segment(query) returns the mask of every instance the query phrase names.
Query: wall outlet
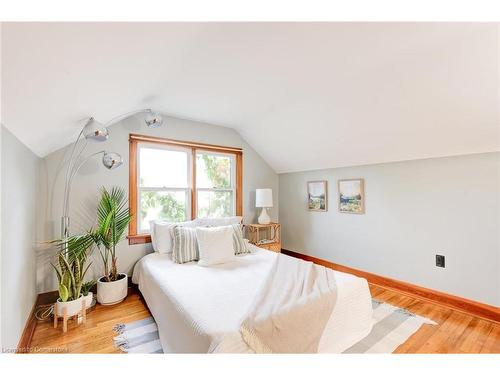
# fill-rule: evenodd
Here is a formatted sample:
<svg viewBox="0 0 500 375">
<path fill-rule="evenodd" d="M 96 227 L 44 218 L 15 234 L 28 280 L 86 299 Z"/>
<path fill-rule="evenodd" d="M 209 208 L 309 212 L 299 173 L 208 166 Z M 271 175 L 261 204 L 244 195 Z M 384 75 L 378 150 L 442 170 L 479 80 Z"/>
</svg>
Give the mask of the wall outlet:
<svg viewBox="0 0 500 375">
<path fill-rule="evenodd" d="M 439 267 L 445 268 L 445 256 L 443 255 L 436 255 L 436 266 Z"/>
</svg>

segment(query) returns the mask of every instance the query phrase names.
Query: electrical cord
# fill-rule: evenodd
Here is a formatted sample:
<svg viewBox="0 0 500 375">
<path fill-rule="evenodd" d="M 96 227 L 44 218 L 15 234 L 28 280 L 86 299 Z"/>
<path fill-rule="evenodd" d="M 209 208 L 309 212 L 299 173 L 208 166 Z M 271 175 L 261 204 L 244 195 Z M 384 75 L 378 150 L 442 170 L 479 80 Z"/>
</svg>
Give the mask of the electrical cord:
<svg viewBox="0 0 500 375">
<path fill-rule="evenodd" d="M 53 308 L 54 304 L 53 303 L 51 304 L 46 304 L 37 306 L 35 310 L 35 318 L 40 321 L 44 321 L 51 320 L 53 317 Z M 96 298 L 97 297 L 93 296 L 91 304 L 88 308 L 91 308 L 95 306 L 96 302 Z"/>
<path fill-rule="evenodd" d="M 49 320 L 53 317 L 53 304 L 48 304 L 44 305 L 38 305 L 35 311 L 35 318 L 40 321 Z"/>
</svg>

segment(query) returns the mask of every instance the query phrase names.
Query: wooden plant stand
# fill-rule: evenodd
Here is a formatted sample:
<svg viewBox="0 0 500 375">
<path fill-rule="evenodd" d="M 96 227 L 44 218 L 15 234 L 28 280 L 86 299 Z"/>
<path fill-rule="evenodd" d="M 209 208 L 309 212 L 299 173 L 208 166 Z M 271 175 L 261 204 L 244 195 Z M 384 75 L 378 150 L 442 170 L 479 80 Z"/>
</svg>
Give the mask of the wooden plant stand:
<svg viewBox="0 0 500 375">
<path fill-rule="evenodd" d="M 57 328 L 58 324 L 58 318 L 61 317 L 63 318 L 63 323 L 62 327 L 63 333 L 67 332 L 68 319 L 72 318 L 67 316 L 67 307 L 63 307 L 61 312 L 57 312 L 57 303 L 58 302 L 54 303 L 54 328 Z M 85 324 L 86 322 L 86 303 L 85 299 L 82 299 L 81 315 L 82 319 L 82 323 Z M 76 313 L 78 314 L 73 315 L 74 320 L 76 320 L 78 326 L 80 323 L 79 316 L 80 314 Z"/>
</svg>

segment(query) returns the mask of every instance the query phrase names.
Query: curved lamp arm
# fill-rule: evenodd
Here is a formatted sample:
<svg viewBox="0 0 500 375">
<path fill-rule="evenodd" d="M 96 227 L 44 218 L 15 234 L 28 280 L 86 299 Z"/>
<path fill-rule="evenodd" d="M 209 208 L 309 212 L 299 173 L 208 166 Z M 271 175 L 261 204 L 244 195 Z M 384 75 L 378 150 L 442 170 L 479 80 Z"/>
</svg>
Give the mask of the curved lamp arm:
<svg viewBox="0 0 500 375">
<path fill-rule="evenodd" d="M 69 235 L 69 197 L 71 189 L 71 184 L 74 177 L 80 168 L 91 158 L 99 154 L 107 154 L 104 150 L 92 154 L 86 157 L 82 160 L 78 162 L 87 144 L 87 142 L 76 155 L 77 146 L 83 135 L 85 135 L 84 139 L 106 140 L 107 138 L 107 127 L 124 119 L 139 113 L 148 113 L 152 114 L 151 119 L 146 120 L 146 124 L 151 127 L 161 126 L 163 122 L 162 118 L 150 109 L 140 109 L 123 114 L 113 118 L 104 125 L 98 123 L 91 117 L 87 123 L 83 127 L 73 145 L 68 162 L 65 178 L 63 205 L 63 215 L 61 219 L 61 237 L 66 239 Z M 111 153 L 109 159 L 103 159 L 103 162 L 108 169 L 112 169 L 122 164 L 121 156 Z M 86 127 L 91 124 L 93 127 L 97 125 L 104 128 L 104 132 L 100 131 L 98 133 L 91 135 L 84 134 Z"/>
<path fill-rule="evenodd" d="M 125 119 L 139 113 L 150 113 L 153 111 L 150 109 L 141 109 L 139 110 L 131 111 L 121 115 L 117 116 L 106 122 L 105 126 L 110 126 L 115 123 Z"/>
<path fill-rule="evenodd" d="M 70 172 L 74 163 L 76 160 L 76 158 L 74 158 L 77 145 L 80 139 L 81 138 L 85 128 L 85 126 L 83 126 L 76 140 L 73 145 L 71 153 L 69 159 L 65 177 L 64 197 L 63 208 L 63 216 L 65 215 L 64 212 L 64 208 L 66 205 L 66 201 L 68 186 L 68 182 L 70 178 Z"/>
</svg>

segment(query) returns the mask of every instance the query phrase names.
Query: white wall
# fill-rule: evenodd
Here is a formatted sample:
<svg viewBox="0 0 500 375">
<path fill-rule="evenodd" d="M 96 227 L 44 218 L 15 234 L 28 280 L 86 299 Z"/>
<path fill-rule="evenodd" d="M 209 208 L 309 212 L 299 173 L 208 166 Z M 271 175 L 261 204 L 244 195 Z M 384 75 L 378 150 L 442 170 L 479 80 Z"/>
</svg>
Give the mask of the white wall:
<svg viewBox="0 0 500 375">
<path fill-rule="evenodd" d="M 95 208 L 101 186 L 120 186 L 128 190 L 129 164 L 128 166 L 129 148 L 128 138 L 130 133 L 144 134 L 174 139 L 194 141 L 243 148 L 243 213 L 245 222 L 254 222 L 258 214 L 255 209 L 255 188 L 271 187 L 275 194 L 275 208 L 271 210 L 272 219 L 277 220 L 278 214 L 278 176 L 266 163 L 233 129 L 197 122 L 167 117 L 162 128 L 150 129 L 140 123 L 140 115 L 110 127 L 110 139 L 103 143 L 89 143 L 85 152 L 86 156 L 93 152 L 105 149 L 120 153 L 124 159 L 124 165 L 115 170 L 105 170 L 98 156 L 82 167 L 73 184 L 70 212 L 72 233 L 83 231 L 91 226 L 95 219 Z M 46 240 L 56 238 L 59 234 L 62 199 L 63 176 L 62 163 L 67 147 L 49 155 L 43 159 L 41 176 L 40 201 L 41 206 L 39 219 L 38 240 Z M 52 254 L 45 246 L 41 246 L 38 253 L 37 268 L 37 291 L 55 290 L 55 278 L 49 264 Z M 135 262 L 151 250 L 150 244 L 129 246 L 125 240 L 119 247 L 118 251 L 120 271 L 131 273 Z M 96 257 L 95 277 L 100 276 L 101 272 L 99 259 Z"/>
<path fill-rule="evenodd" d="M 2 89 L 1 91 L 2 83 L 2 40 L 3 23 L 0 22 L 0 127 L 3 127 L 2 106 Z M 2 235 L 1 231 L 2 225 L 1 214 L 0 217 L 0 266 L 2 263 L 2 250 L 1 241 Z M 1 128 L 0 130 L 0 165 L 1 167 L 2 143 L 2 133 Z M 2 212 L 1 207 L 1 199 L 2 169 L 0 168 L 0 212 Z M 3 330 L 2 328 L 3 324 L 0 320 L 0 348 L 2 345 Z M 1 286 L 0 289 L 0 311 L 1 309 L 2 297 Z"/>
<path fill-rule="evenodd" d="M 3 125 L 1 129 L 2 152 L 1 161 L 2 178 L 1 185 L 1 199 L 2 235 L 1 240 L 2 252 L 1 275 L 1 307 L 2 347 L 8 349 L 16 347 L 36 298 L 35 238 L 36 200 L 36 195 L 38 184 L 38 174 L 40 159 L 9 132 Z"/>
<path fill-rule="evenodd" d="M 283 248 L 307 254 L 337 263 L 472 299 L 494 305 L 500 305 L 500 242 L 499 235 L 500 153 L 482 154 L 412 161 L 284 174 L 279 175 L 280 218 L 283 232 Z M 345 178 L 365 178 L 366 210 L 365 215 L 341 214 L 337 208 L 337 180 Z M 323 179 L 328 181 L 329 210 L 325 213 L 306 211 L 306 181 Z M 435 263 L 435 254 L 446 255 L 446 268 L 436 268 Z"/>
</svg>

